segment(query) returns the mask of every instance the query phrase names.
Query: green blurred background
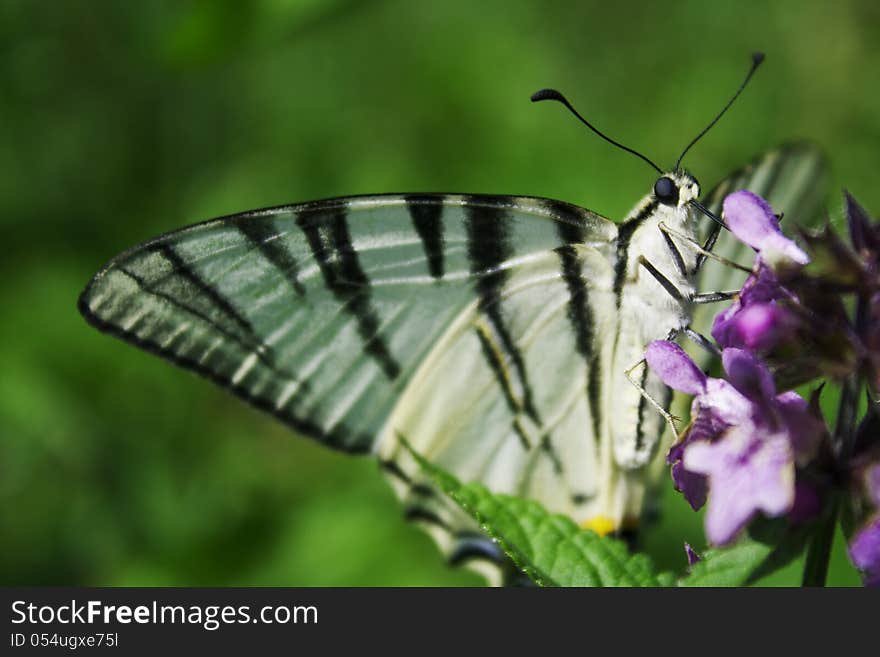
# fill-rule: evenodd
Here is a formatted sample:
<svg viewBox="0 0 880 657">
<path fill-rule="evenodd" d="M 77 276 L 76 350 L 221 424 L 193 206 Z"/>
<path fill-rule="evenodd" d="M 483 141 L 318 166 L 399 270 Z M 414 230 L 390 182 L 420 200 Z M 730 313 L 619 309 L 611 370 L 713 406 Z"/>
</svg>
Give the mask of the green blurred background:
<svg viewBox="0 0 880 657">
<path fill-rule="evenodd" d="M 834 167 L 835 185 L 846 185 L 868 209 L 880 210 L 876 171 L 880 138 L 880 11 L 876 2 L 570 2 L 534 1 L 358 2 L 341 0 L 169 2 L 1 2 L 0 13 L 0 214 L 6 247 L 0 260 L 0 583 L 118 585 L 478 585 L 478 577 L 446 567 L 426 535 L 401 520 L 401 511 L 373 462 L 340 455 L 299 437 L 206 382 L 90 329 L 75 311 L 75 299 L 88 278 L 113 254 L 160 232 L 208 217 L 257 207 L 340 195 L 394 191 L 464 191 L 542 195 L 571 201 L 619 219 L 654 181 L 645 164 L 604 144 L 555 106 L 529 104 L 528 95 L 542 86 L 558 86 L 603 130 L 666 164 L 721 106 L 745 72 L 751 50 L 766 50 L 767 62 L 740 103 L 688 157 L 686 165 L 708 184 L 763 149 L 793 137 L 811 137 L 825 148 Z M 647 548 L 663 568 L 683 568 L 682 539 L 702 547 L 701 519 L 666 490 L 663 519 L 645 537 Z M 830 577 L 832 584 L 859 583 L 838 542 Z M 778 584 L 798 582 L 797 564 L 771 581 Z"/>
</svg>

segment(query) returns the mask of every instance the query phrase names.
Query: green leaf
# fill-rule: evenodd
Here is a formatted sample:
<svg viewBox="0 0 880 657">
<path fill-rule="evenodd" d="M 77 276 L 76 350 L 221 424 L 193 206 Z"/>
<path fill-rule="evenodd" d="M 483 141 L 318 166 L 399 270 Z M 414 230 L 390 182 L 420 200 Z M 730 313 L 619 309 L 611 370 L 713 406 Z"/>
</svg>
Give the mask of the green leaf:
<svg viewBox="0 0 880 657">
<path fill-rule="evenodd" d="M 707 550 L 700 561 L 693 566 L 689 575 L 680 581 L 680 586 L 699 587 L 744 586 L 752 574 L 772 552 L 772 546 L 749 539 L 745 539 L 730 548 Z"/>
<path fill-rule="evenodd" d="M 689 575 L 679 581 L 679 586 L 694 587 L 746 586 L 786 566 L 803 552 L 806 541 L 810 534 L 809 528 L 805 527 L 797 530 L 793 530 L 785 526 L 783 522 L 761 519 L 757 519 L 750 533 L 750 537 L 744 538 L 730 548 L 712 549 L 705 552 L 701 561 L 693 566 Z"/>
<path fill-rule="evenodd" d="M 642 554 L 631 555 L 623 541 L 600 536 L 590 530 L 582 529 L 566 516 L 550 513 L 537 502 L 503 494 L 494 494 L 480 484 L 462 484 L 456 478 L 423 459 L 401 438 L 407 448 L 443 491 L 464 510 L 477 520 L 485 532 L 496 541 L 513 562 L 537 584 L 543 586 L 674 586 L 674 576 L 670 573 L 658 573 L 649 558 Z"/>
</svg>

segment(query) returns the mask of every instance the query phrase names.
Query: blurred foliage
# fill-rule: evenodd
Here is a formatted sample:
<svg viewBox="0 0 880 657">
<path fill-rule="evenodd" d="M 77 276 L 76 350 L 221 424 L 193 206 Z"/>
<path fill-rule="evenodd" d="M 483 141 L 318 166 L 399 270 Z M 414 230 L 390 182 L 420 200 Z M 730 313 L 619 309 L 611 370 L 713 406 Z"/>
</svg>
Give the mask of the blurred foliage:
<svg viewBox="0 0 880 657">
<path fill-rule="evenodd" d="M 552 0 L 465 2 L 287 0 L 122 3 L 115 0 L 45 3 L 0 2 L 0 216 L 7 246 L 0 261 L 0 363 L 0 584 L 181 585 L 423 585 L 480 583 L 476 576 L 445 567 L 427 536 L 401 520 L 401 512 L 373 462 L 335 454 L 231 399 L 213 386 L 89 328 L 74 310 L 77 293 L 102 262 L 131 244 L 195 220 L 261 206 L 365 192 L 432 190 L 531 194 L 566 199 L 618 219 L 648 190 L 654 175 L 643 163 L 602 143 L 555 106 L 531 106 L 527 95 L 543 86 L 558 86 L 603 130 L 667 164 L 727 98 L 745 71 L 751 50 L 765 49 L 769 60 L 739 104 L 688 157 L 686 164 L 707 184 L 765 148 L 792 137 L 810 137 L 825 148 L 834 166 L 836 184 L 845 184 L 868 209 L 880 209 L 876 172 L 880 132 L 880 11 L 876 2 L 557 2 Z M 702 546 L 700 520 L 678 496 L 666 494 L 661 521 L 645 534 L 645 545 L 660 568 L 683 569 L 682 539 Z M 836 585 L 859 582 L 839 543 L 829 580 Z M 797 583 L 796 564 L 770 583 Z"/>
</svg>

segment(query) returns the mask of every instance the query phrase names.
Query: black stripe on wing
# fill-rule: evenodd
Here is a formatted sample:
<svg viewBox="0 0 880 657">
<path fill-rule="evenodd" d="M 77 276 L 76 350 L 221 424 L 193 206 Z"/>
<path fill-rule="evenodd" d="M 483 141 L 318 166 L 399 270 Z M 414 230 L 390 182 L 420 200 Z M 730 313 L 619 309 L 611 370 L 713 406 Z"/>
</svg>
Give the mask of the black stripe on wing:
<svg viewBox="0 0 880 657">
<path fill-rule="evenodd" d="M 272 228 L 268 222 L 257 220 L 252 217 L 244 217 L 234 222 L 237 228 L 253 246 L 257 247 L 263 255 L 284 277 L 299 296 L 305 296 L 305 288 L 299 280 L 299 266 L 291 252 L 284 245 L 280 238 L 282 236 Z"/>
<path fill-rule="evenodd" d="M 443 212 L 442 197 L 438 199 L 437 195 L 424 195 L 412 194 L 405 197 L 409 213 L 415 230 L 421 239 L 427 260 L 429 272 L 433 278 L 438 279 L 443 277 L 445 268 L 444 263 L 444 245 L 442 216 Z"/>
<path fill-rule="evenodd" d="M 342 206 L 335 209 L 329 216 L 325 213 L 304 211 L 297 214 L 296 221 L 304 234 L 322 274 L 326 286 L 342 304 L 342 308 L 355 319 L 365 352 L 373 357 L 387 378 L 392 381 L 400 374 L 401 368 L 379 331 L 380 322 L 378 314 L 372 302 L 370 281 L 361 266 L 348 229 L 346 207 Z"/>
<path fill-rule="evenodd" d="M 252 339 L 259 349 L 264 349 L 250 321 L 234 306 L 232 302 L 214 286 L 207 282 L 194 270 L 184 260 L 169 243 L 155 242 L 146 249 L 153 252 L 166 260 L 175 276 L 162 276 L 155 283 L 142 278 L 147 284 L 149 291 L 161 291 L 161 285 L 176 287 L 175 294 L 165 293 L 166 298 L 173 299 L 175 303 L 199 313 L 198 307 L 183 304 L 184 299 L 194 301 L 203 297 L 208 301 L 210 309 L 218 309 L 246 336 Z M 127 272 L 134 277 L 134 272 Z"/>
<path fill-rule="evenodd" d="M 498 384 L 502 391 L 506 403 L 511 414 L 514 418 L 512 427 L 524 450 L 529 451 L 532 446 L 525 430 L 518 420 L 518 416 L 523 409 L 523 404 L 517 397 L 511 375 L 505 365 L 504 350 L 495 343 L 488 329 L 477 326 L 476 332 L 484 358 L 491 369 Z"/>
<path fill-rule="evenodd" d="M 456 543 L 448 558 L 448 563 L 453 566 L 463 565 L 472 560 L 484 560 L 496 565 L 504 564 L 507 558 L 502 549 L 486 535 L 474 533 L 462 532 L 456 536 Z"/>
<path fill-rule="evenodd" d="M 495 337 L 512 364 L 515 375 L 522 390 L 522 410 L 538 425 L 542 424 L 534 404 L 532 389 L 528 380 L 522 353 L 513 341 L 502 312 L 501 291 L 508 277 L 504 264 L 514 255 L 510 241 L 511 219 L 509 212 L 502 207 L 505 199 L 500 198 L 497 207 L 487 206 L 478 201 L 465 205 L 465 220 L 467 235 L 467 251 L 478 299 L 478 309 L 488 320 Z M 497 363 L 488 355 L 492 353 L 484 348 L 483 352 L 503 388 L 508 387 L 508 381 L 503 377 Z"/>
<path fill-rule="evenodd" d="M 567 306 L 567 314 L 574 339 L 576 350 L 587 366 L 587 395 L 593 427 L 593 434 L 597 441 L 601 433 L 601 361 L 597 354 L 600 350 L 596 348 L 595 320 L 590 302 L 587 282 L 583 276 L 583 266 L 576 247 L 569 244 L 555 249 L 559 257 L 562 275 L 569 292 L 569 300 Z"/>
<path fill-rule="evenodd" d="M 157 288 L 156 284 L 148 280 L 143 276 L 120 264 L 118 271 L 132 280 L 143 292 L 151 294 L 205 322 L 226 339 L 239 344 L 240 346 L 257 354 L 260 359 L 266 361 L 266 356 L 270 349 L 253 332 L 248 325 L 244 333 L 227 326 L 209 313 L 185 302 L 183 299 Z"/>
<path fill-rule="evenodd" d="M 562 275 L 569 292 L 567 315 L 572 331 L 577 352 L 581 355 L 588 369 L 587 395 L 592 419 L 594 436 L 599 437 L 601 422 L 600 386 L 602 376 L 600 359 L 596 355 L 599 350 L 596 347 L 595 320 L 589 298 L 588 285 L 583 276 L 583 264 L 574 245 L 584 243 L 587 238 L 585 226 L 577 215 L 572 213 L 570 207 L 566 204 L 555 202 L 548 205 L 555 215 L 567 219 L 557 223 L 557 232 L 563 244 L 555 250 L 559 257 Z"/>
</svg>

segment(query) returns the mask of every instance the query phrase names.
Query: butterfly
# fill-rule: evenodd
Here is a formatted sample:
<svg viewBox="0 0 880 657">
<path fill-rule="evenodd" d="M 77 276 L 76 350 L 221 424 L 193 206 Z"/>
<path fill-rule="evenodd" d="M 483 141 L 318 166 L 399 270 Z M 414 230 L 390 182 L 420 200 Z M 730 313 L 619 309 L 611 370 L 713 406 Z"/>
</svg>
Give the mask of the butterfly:
<svg viewBox="0 0 880 657">
<path fill-rule="evenodd" d="M 820 200 L 824 162 L 815 148 L 799 142 L 771 151 L 730 176 L 701 199 L 699 182 L 678 166 L 665 172 L 638 153 L 660 173 L 652 190 L 621 224 L 566 202 L 541 198 L 468 194 L 391 194 L 335 198 L 228 215 L 162 235 L 113 257 L 89 282 L 79 298 L 79 311 L 94 327 L 206 377 L 307 436 L 347 453 L 375 455 L 404 505 L 406 517 L 428 529 L 452 564 L 466 564 L 494 578 L 511 574 L 505 557 L 471 518 L 437 490 L 415 461 L 410 449 L 464 481 L 480 481 L 491 490 L 531 498 L 586 525 L 620 531 L 638 522 L 663 460 L 664 419 L 649 403 L 668 408 L 669 394 L 644 366 L 631 378 L 649 340 L 664 339 L 690 329 L 698 271 L 718 286 L 727 272 L 709 273 L 705 255 L 720 236 L 720 202 L 728 192 L 745 187 L 765 197 L 774 207 L 798 217 L 811 216 Z M 551 98 L 572 106 L 557 92 L 543 91 L 536 100 Z M 698 217 L 715 218 L 701 230 Z"/>
</svg>

